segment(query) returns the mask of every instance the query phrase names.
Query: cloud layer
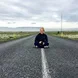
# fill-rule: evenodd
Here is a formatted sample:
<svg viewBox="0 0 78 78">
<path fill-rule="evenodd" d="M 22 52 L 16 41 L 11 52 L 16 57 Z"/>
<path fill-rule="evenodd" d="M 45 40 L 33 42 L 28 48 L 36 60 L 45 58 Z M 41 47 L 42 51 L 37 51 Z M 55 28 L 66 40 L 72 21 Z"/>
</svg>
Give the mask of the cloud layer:
<svg viewBox="0 0 78 78">
<path fill-rule="evenodd" d="M 56 22 L 60 21 L 61 16 L 61 12 L 63 16 L 63 20 L 69 22 L 69 21 L 72 22 L 77 22 L 78 20 L 78 0 L 0 0 L 0 20 L 22 20 L 37 21 L 58 21 Z"/>
</svg>

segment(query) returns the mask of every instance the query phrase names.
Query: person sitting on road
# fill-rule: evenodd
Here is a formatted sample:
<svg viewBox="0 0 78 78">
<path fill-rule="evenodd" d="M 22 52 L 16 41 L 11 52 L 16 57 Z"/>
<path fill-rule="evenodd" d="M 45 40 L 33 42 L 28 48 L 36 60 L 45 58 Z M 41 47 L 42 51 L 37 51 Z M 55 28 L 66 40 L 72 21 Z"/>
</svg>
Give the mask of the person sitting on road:
<svg viewBox="0 0 78 78">
<path fill-rule="evenodd" d="M 45 31 L 43 27 L 41 28 L 40 29 L 40 33 L 36 36 L 34 46 L 35 44 L 35 47 L 41 48 L 48 47 L 49 46 L 47 34 L 46 36 Z"/>
</svg>

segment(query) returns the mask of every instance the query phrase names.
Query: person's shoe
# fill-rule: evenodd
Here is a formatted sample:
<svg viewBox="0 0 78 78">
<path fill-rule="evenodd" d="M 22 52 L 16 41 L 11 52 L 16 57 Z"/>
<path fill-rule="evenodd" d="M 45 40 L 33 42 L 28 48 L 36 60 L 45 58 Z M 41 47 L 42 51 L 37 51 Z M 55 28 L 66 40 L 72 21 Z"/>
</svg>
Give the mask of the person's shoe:
<svg viewBox="0 0 78 78">
<path fill-rule="evenodd" d="M 34 46 L 37 48 L 38 48 L 38 46 Z"/>
<path fill-rule="evenodd" d="M 44 46 L 44 48 L 49 48 L 49 46 Z"/>
</svg>

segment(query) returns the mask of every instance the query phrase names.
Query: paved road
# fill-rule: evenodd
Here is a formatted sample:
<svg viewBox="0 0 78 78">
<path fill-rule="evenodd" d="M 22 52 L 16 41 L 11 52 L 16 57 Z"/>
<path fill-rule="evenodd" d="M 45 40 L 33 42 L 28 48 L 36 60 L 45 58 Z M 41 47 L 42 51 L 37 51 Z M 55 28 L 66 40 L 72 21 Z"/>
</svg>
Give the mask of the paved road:
<svg viewBox="0 0 78 78">
<path fill-rule="evenodd" d="M 48 36 L 49 38 L 50 48 L 48 49 L 39 49 L 33 48 L 34 38 L 36 36 L 31 36 L 26 38 L 25 38 L 9 42 L 1 44 L 0 45 L 0 78 L 78 78 L 78 43 L 77 41 L 67 40 L 59 38 Z"/>
</svg>

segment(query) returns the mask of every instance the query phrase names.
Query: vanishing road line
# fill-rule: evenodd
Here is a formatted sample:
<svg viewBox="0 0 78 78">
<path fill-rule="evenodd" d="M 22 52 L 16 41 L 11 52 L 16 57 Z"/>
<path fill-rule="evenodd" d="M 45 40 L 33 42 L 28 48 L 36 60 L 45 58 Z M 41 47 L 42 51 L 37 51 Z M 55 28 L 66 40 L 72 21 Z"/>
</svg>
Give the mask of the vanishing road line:
<svg viewBox="0 0 78 78">
<path fill-rule="evenodd" d="M 44 48 L 41 48 L 41 54 L 42 66 L 42 72 L 43 78 L 51 78 L 49 69 L 47 61 L 45 54 Z"/>
</svg>

